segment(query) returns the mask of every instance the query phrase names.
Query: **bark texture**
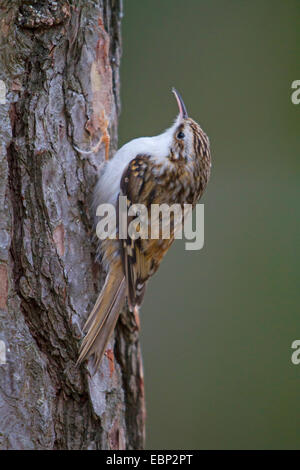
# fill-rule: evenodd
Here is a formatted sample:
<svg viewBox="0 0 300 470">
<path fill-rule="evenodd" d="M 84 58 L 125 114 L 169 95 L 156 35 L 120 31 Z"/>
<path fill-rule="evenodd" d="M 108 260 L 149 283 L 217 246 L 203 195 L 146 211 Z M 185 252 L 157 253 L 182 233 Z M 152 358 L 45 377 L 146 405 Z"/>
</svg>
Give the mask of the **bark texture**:
<svg viewBox="0 0 300 470">
<path fill-rule="evenodd" d="M 133 316 L 126 312 L 121 315 L 115 336 L 108 349 L 99 372 L 91 379 L 86 366 L 75 368 L 82 327 L 103 282 L 102 268 L 94 263 L 94 247 L 92 243 L 92 225 L 89 204 L 99 165 L 104 157 L 104 147 L 96 155 L 84 156 L 74 150 L 74 145 L 88 149 L 101 138 L 101 125 L 104 118 L 108 118 L 112 154 L 117 144 L 117 119 L 119 108 L 119 81 L 121 0 L 49 1 L 32 1 L 1 0 L 0 5 L 0 77 L 1 81 L 0 122 L 0 342 L 5 344 L 6 362 L 0 360 L 0 449 L 141 449 L 144 442 L 144 407 L 143 378 L 138 338 L 138 329 Z"/>
</svg>

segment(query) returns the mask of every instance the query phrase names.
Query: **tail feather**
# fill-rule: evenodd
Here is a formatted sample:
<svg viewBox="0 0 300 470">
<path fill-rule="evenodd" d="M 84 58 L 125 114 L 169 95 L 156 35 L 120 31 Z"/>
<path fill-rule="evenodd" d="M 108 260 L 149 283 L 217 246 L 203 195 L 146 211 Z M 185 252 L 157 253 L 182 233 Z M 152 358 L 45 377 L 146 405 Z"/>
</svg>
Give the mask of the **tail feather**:
<svg viewBox="0 0 300 470">
<path fill-rule="evenodd" d="M 122 271 L 108 273 L 105 283 L 92 311 L 87 320 L 84 329 L 87 333 L 81 344 L 79 357 L 77 363 L 78 364 L 82 362 L 93 354 L 93 373 L 96 371 L 104 353 L 107 344 L 115 327 L 120 311 L 124 303 L 126 294 L 126 283 Z"/>
</svg>

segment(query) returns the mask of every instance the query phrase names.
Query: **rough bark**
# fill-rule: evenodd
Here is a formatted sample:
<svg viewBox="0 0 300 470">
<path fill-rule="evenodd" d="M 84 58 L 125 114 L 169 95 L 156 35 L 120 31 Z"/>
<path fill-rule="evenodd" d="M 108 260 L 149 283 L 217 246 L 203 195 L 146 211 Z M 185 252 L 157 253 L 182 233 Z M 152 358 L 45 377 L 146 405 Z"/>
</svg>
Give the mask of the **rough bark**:
<svg viewBox="0 0 300 470">
<path fill-rule="evenodd" d="M 137 326 L 133 317 L 127 311 L 121 315 L 114 339 L 110 344 L 98 373 L 91 379 L 85 365 L 78 369 L 75 364 L 82 335 L 81 328 L 95 300 L 103 279 L 100 266 L 95 264 L 89 201 L 99 165 L 104 157 L 104 147 L 96 155 L 84 156 L 74 150 L 74 145 L 88 149 L 100 139 L 103 113 L 108 120 L 112 154 L 117 144 L 117 119 L 119 108 L 119 80 L 121 0 L 50 1 L 2 1 L 0 5 L 0 78 L 6 89 L 6 103 L 0 105 L 0 337 L 6 348 L 6 364 L 0 364 L 0 449 L 141 449 L 144 441 L 144 412 L 143 379 Z"/>
</svg>

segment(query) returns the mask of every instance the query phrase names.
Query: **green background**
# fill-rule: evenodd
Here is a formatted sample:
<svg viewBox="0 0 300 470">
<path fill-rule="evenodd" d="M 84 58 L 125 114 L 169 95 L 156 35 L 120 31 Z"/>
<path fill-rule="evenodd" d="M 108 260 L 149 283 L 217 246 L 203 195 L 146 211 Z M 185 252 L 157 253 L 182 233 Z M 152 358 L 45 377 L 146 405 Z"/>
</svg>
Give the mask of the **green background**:
<svg viewBox="0 0 300 470">
<path fill-rule="evenodd" d="M 176 241 L 154 278 L 150 281 L 141 314 L 147 409 L 147 448 L 173 448 L 235 449 L 244 448 L 300 448 L 300 367 L 291 363 L 291 343 L 300 337 L 299 302 L 299 127 L 300 107 L 291 103 L 291 83 L 300 77 L 300 1 L 200 0 L 124 0 L 123 53 L 121 73 L 122 99 L 119 139 L 120 145 L 138 136 L 158 134 L 171 124 L 177 113 L 176 103 L 170 91 L 175 85 L 183 96 L 190 115 L 201 124 L 210 137 L 213 158 L 212 177 L 205 196 L 205 246 L 200 252 L 185 251 L 183 241 Z"/>
</svg>

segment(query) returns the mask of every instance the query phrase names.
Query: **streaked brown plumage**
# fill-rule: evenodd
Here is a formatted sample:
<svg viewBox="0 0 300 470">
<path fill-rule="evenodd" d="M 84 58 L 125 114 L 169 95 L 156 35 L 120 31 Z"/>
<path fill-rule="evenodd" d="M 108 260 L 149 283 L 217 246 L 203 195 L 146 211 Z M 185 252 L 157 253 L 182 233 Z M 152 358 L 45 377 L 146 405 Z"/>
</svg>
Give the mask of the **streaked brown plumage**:
<svg viewBox="0 0 300 470">
<path fill-rule="evenodd" d="M 182 98 L 174 89 L 180 113 L 174 125 L 162 135 L 156 137 L 137 139 L 124 146 L 102 170 L 96 190 L 96 205 L 102 202 L 111 201 L 117 206 L 119 196 L 127 196 L 129 209 L 132 204 L 144 204 L 148 209 L 153 204 L 180 204 L 182 208 L 186 204 L 190 204 L 194 207 L 206 188 L 210 174 L 210 155 L 209 140 L 198 124 L 188 116 Z M 82 343 L 78 363 L 92 355 L 94 359 L 94 371 L 98 367 L 126 297 L 131 310 L 138 309 L 143 299 L 148 279 L 156 272 L 165 254 L 174 240 L 174 218 L 171 218 L 171 228 L 170 239 L 161 239 L 161 226 L 159 239 L 146 239 L 138 238 L 134 240 L 128 236 L 126 240 L 103 240 L 100 246 L 103 263 L 107 271 L 105 284 L 83 329 L 88 332 Z M 122 157 L 126 161 L 115 190 L 109 196 L 105 195 L 104 181 L 119 168 Z M 129 224 L 133 217 L 128 217 Z M 107 185 L 107 193 L 111 190 Z"/>
</svg>

